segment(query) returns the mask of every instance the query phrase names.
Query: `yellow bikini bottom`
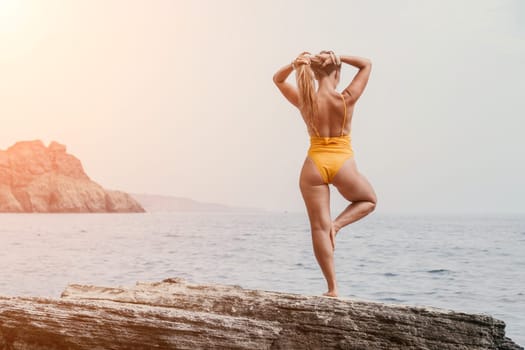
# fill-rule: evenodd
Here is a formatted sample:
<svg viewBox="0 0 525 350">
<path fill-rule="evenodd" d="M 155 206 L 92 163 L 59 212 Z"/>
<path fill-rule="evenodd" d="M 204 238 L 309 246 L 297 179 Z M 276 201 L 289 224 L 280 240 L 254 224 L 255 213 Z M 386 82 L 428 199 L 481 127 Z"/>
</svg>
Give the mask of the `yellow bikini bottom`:
<svg viewBox="0 0 525 350">
<path fill-rule="evenodd" d="M 310 147 L 308 150 L 308 155 L 316 165 L 325 183 L 332 183 L 332 180 L 346 160 L 353 157 L 354 153 L 351 144 L 351 139 L 350 135 L 342 135 L 344 136 L 326 137 L 310 136 Z"/>
</svg>

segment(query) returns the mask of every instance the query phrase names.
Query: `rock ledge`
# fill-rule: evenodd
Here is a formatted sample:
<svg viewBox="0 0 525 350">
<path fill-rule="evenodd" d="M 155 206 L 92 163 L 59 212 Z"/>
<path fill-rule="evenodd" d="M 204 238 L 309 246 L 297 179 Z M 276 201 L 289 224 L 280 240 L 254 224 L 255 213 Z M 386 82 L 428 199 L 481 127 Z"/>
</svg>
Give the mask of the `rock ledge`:
<svg viewBox="0 0 525 350">
<path fill-rule="evenodd" d="M 60 299 L 11 297 L 0 297 L 0 349 L 203 349 L 217 348 L 230 349 L 415 349 L 498 349 L 505 350 L 524 349 L 505 336 L 505 322 L 483 314 L 471 314 L 430 307 L 419 307 L 343 298 L 333 298 L 257 290 L 244 289 L 239 286 L 215 284 L 192 284 L 178 277 L 158 282 L 138 283 L 132 288 L 115 288 L 71 284 L 63 292 Z"/>
</svg>

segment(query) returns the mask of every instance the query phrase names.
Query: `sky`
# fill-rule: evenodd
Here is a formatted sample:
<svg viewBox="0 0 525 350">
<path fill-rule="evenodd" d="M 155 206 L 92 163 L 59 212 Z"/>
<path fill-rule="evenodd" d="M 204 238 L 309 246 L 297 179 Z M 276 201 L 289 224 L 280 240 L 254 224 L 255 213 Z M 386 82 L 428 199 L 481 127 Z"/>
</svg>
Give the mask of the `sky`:
<svg viewBox="0 0 525 350">
<path fill-rule="evenodd" d="M 103 187 L 131 192 L 180 196 L 202 201 L 283 211 L 305 211 L 297 180 L 309 145 L 307 130 L 297 110 L 284 99 L 272 82 L 273 74 L 303 51 L 333 50 L 338 54 L 368 57 L 373 65 L 368 86 L 355 108 L 352 124 L 352 140 L 358 170 L 370 181 L 378 197 L 376 212 L 413 214 L 420 213 L 525 213 L 525 2 L 521 0 L 401 0 L 343 1 L 151 0 L 0 0 L 0 149 L 6 149 L 17 141 L 40 139 L 47 145 L 54 140 L 66 145 L 69 152 L 80 159 L 88 175 Z M 332 186 L 331 202 L 334 214 L 348 205 Z M 344 66 L 340 91 L 350 82 L 357 70 L 350 66 Z"/>
</svg>

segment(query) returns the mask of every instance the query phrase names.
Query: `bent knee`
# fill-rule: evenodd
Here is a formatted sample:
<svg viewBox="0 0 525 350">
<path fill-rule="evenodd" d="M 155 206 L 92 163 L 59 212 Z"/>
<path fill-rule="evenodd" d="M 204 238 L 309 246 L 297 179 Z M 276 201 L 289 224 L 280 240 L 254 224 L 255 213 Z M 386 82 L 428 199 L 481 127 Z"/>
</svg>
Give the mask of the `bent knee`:
<svg viewBox="0 0 525 350">
<path fill-rule="evenodd" d="M 374 197 L 366 200 L 361 201 L 367 204 L 365 205 L 364 206 L 364 210 L 368 213 L 370 213 L 374 211 L 376 207 L 377 203 L 377 198 Z"/>
<path fill-rule="evenodd" d="M 376 206 L 376 201 L 369 201 L 371 202 L 367 202 L 369 203 L 369 207 L 368 211 L 371 212 L 373 212 L 375 210 Z"/>
</svg>

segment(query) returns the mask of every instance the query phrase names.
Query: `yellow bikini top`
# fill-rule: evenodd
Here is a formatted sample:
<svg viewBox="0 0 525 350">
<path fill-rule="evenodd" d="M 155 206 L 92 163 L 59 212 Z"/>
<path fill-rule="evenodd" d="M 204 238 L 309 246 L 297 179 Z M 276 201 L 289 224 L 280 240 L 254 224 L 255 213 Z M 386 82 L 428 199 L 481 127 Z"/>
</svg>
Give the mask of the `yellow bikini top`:
<svg viewBox="0 0 525 350">
<path fill-rule="evenodd" d="M 341 129 L 341 134 L 340 136 L 336 136 L 334 137 L 350 136 L 348 135 L 343 135 L 345 125 L 346 121 L 347 113 L 347 109 L 345 100 L 343 94 L 341 93 L 340 95 L 342 99 L 344 108 L 344 114 L 343 123 Z M 316 133 L 318 138 L 331 138 L 329 137 L 324 137 L 320 136 L 318 131 L 317 128 L 314 127 Z"/>
</svg>

